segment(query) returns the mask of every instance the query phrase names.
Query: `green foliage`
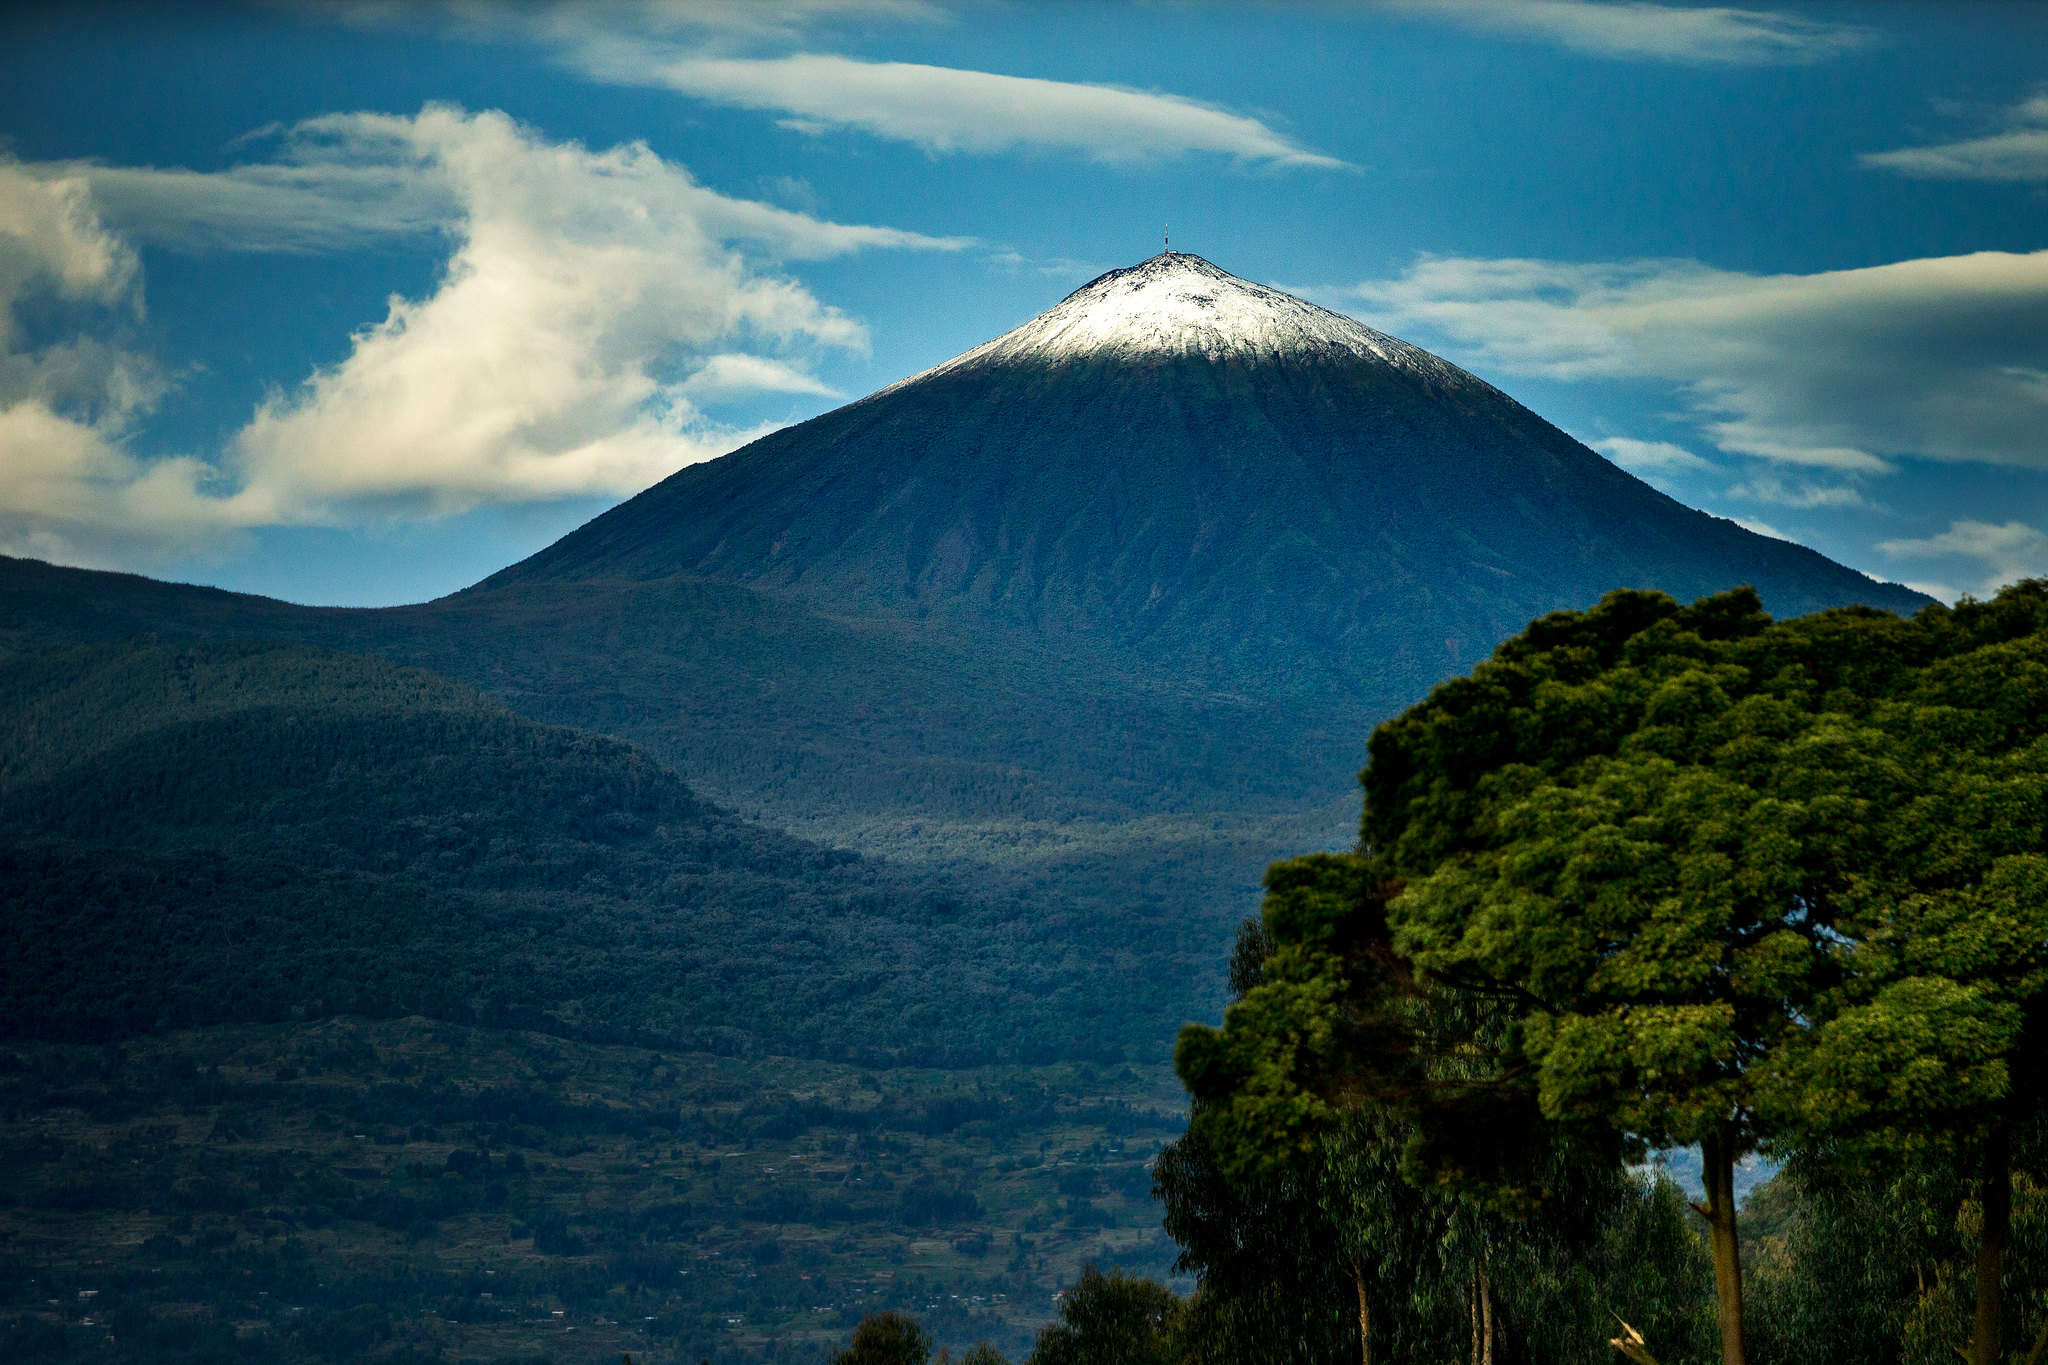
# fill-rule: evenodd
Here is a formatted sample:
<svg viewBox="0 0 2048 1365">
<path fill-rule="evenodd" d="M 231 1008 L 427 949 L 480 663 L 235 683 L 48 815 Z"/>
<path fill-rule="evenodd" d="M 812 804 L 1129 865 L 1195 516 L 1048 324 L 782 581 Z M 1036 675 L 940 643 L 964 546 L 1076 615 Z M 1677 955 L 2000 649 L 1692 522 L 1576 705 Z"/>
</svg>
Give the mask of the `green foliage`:
<svg viewBox="0 0 2048 1365">
<path fill-rule="evenodd" d="M 1352 1139 L 1353 1168 L 1444 1181 L 1443 1242 L 1485 1247 L 1505 1285 L 1532 1285 L 1580 1261 L 1588 1216 L 1612 1221 L 1607 1196 L 1576 1174 L 1612 1160 L 1614 1142 L 1708 1145 L 1710 1223 L 1724 1273 L 1736 1265 L 1726 1161 L 1756 1145 L 1954 1162 L 1981 1133 L 2032 1113 L 2043 1095 L 2048 930 L 2048 587 L 2025 583 L 1991 603 L 1925 611 L 1911 622 L 1857 609 L 1774 623 L 1746 590 L 1683 607 L 1655 593 L 1615 592 L 1592 611 L 1543 617 L 1480 666 L 1374 733 L 1360 853 L 1275 865 L 1264 923 L 1271 951 L 1220 1029 L 1184 1029 L 1176 1063 L 1197 1102 L 1193 1125 L 1225 1182 L 1320 1178 L 1346 1116 L 1363 1115 L 1407 1149 L 1399 1164 Z M 1360 1266 L 1397 1264 L 1372 1239 L 1396 1224 L 1397 1194 L 1378 1177 L 1332 1229 L 1355 1237 Z M 1810 1196 L 1765 1259 L 1844 1213 L 1809 1171 Z M 1775 1280 L 1763 1296 L 1767 1336 L 1826 1315 Z M 1899 1342 L 1902 1316 L 1874 1311 L 1831 1339 Z M 1723 1296 L 1724 1345 L 1740 1346 L 1740 1301 Z M 1575 1295 L 1568 1269 L 1537 1300 L 1563 1306 Z M 1579 1251 L 1537 1251 L 1560 1234 Z"/>
<path fill-rule="evenodd" d="M 698 797 L 641 751 L 623 742 L 523 720 L 461 683 L 371 659 L 285 644 L 183 646 L 139 641 L 12 657 L 0 666 L 0 905 L 14 937 L 0 971 L 0 1033 L 110 1040 L 168 1027 L 352 1013 L 412 1014 L 721 1051 L 766 1050 L 894 1062 L 1121 1053 L 1119 1011 L 1148 1009 L 1142 992 L 1091 987 L 1087 963 L 1069 957 L 1059 928 L 1017 926 L 1015 903 L 951 878 L 858 859 L 747 823 Z M 1088 1018 L 1043 1011 L 1034 1001 L 1066 994 L 1095 1002 Z"/>
<path fill-rule="evenodd" d="M 1364 833 L 1377 867 L 1406 885 L 1390 907 L 1397 948 L 1443 981 L 1513 996 L 1546 1114 L 1599 1118 L 1654 1142 L 1699 1140 L 1731 1114 L 1758 1135 L 1938 1124 L 1985 1111 L 2008 1093 L 2024 1005 L 2048 978 L 2043 759 L 2028 700 L 2042 672 L 2041 588 L 2022 584 L 1992 604 L 1926 612 L 1909 622 L 1853 610 L 1774 624 L 1742 593 L 1683 607 L 1652 594 L 1614 593 L 1592 612 L 1549 616 L 1374 736 Z"/>
<path fill-rule="evenodd" d="M 1019 1357 L 1049 1312 L 1050 1295 L 1109 1247 L 1124 1264 L 1163 1273 L 1173 1256 L 1146 1195 L 1146 1159 L 1180 1127 L 1170 1074 L 1084 1076 L 1076 1067 L 880 1072 L 836 1063 L 669 1053 L 428 1021 L 337 1019 L 291 1025 L 227 1026 L 107 1046 L 17 1043 L 0 1049 L 0 1342 L 56 1324 L 64 1346 L 0 1355 L 5 1360 L 197 1365 L 241 1324 L 279 1365 L 375 1358 L 366 1334 L 330 1336 L 351 1313 L 374 1326 L 379 1349 L 479 1360 L 580 1346 L 594 1359 L 777 1360 L 823 1365 L 866 1312 L 908 1313 L 954 1351 L 983 1336 Z M 971 1191 L 979 1208 L 964 1222 L 905 1224 L 900 1194 L 926 1181 Z M 1065 1217 L 1059 1177 L 1082 1170 L 1095 1179 L 1087 1218 Z"/>
<path fill-rule="evenodd" d="M 1316 854 L 1269 867 L 1263 919 L 1256 929 L 1241 933 L 1232 966 L 1233 983 L 1246 987 L 1226 1009 L 1222 1030 L 1192 1023 L 1182 1028 L 1175 1052 L 1176 1069 L 1201 1107 L 1196 1121 L 1215 1156 L 1232 1175 L 1273 1174 L 1278 1168 L 1313 1152 L 1319 1131 L 1336 1113 L 1308 1078 L 1322 1078 L 1336 1066 L 1344 1044 L 1357 1042 L 1365 1030 L 1355 1027 L 1340 1037 L 1341 975 L 1332 934 L 1354 918 L 1365 893 L 1359 861 L 1347 855 Z M 1248 953 L 1268 949 L 1253 975 Z"/>
<path fill-rule="evenodd" d="M 1185 1030 L 1179 1068 L 1196 1095 L 1190 1132 L 1163 1153 L 1154 1174 L 1168 1230 L 1183 1249 L 1179 1266 L 1200 1276 L 1182 1333 L 1192 1359 L 1322 1362 L 1357 1352 L 1360 1308 L 1366 1309 L 1375 1358 L 1426 1359 L 1455 1355 L 1488 1322 L 1500 1348 L 1543 1361 L 1604 1361 L 1610 1353 L 1607 1308 L 1620 1304 L 1661 1341 L 1682 1345 L 1705 1317 L 1711 1282 L 1672 1186 L 1640 1183 L 1613 1169 L 1610 1153 L 1562 1140 L 1505 1086 L 1487 1011 L 1403 981 L 1375 944 L 1375 905 L 1355 860 L 1317 857 L 1273 868 L 1265 920 L 1241 929 L 1232 973 L 1245 998 L 1228 1009 L 1223 1030 Z M 1297 1126 L 1280 1152 L 1256 1150 L 1265 1137 L 1238 1118 L 1253 1067 L 1227 1068 L 1234 1053 L 1261 1054 L 1272 1015 L 1248 1007 L 1286 986 L 1307 939 L 1331 982 L 1354 963 L 1325 1017 L 1338 1045 L 1309 1077 L 1339 1098 L 1317 1120 Z M 1510 1173 L 1526 1197 L 1507 1200 L 1470 1172 Z M 1275 1088 L 1301 1084 L 1300 1070 L 1281 1066 Z M 1235 1161 L 1217 1149 L 1236 1143 Z"/>
<path fill-rule="evenodd" d="M 948 1356 L 942 1351 L 942 1360 L 949 1360 L 952 1365 L 1009 1365 L 1008 1359 L 990 1343 L 984 1341 L 976 1343 L 958 1356 Z"/>
<path fill-rule="evenodd" d="M 1042 1329 L 1028 1359 L 1030 1365 L 1172 1365 L 1182 1305 L 1172 1291 L 1152 1280 L 1132 1277 L 1117 1269 L 1105 1274 L 1092 1264 L 1084 1268 L 1081 1279 L 1062 1293 L 1059 1321 Z"/>
<path fill-rule="evenodd" d="M 1597 1288 L 1576 1306 L 1583 1317 L 1576 1327 L 1583 1357 L 1590 1362 L 1614 1358 L 1604 1342 L 1616 1333 L 1616 1317 L 1639 1330 L 1656 1358 L 1667 1363 L 1709 1359 L 1717 1348 L 1712 1262 L 1682 1190 L 1660 1173 L 1651 1178 L 1630 1178 L 1621 1197 L 1602 1224 L 1598 1248 L 1587 1260 Z"/>
<path fill-rule="evenodd" d="M 2023 1174 L 2013 1180 L 2012 1241 L 2004 1283 L 2006 1316 L 2005 1344 L 2013 1359 L 2027 1361 L 2035 1344 L 2048 1332 L 2048 1187 Z M 1975 1289 L 1966 1261 L 1942 1260 L 1927 1266 L 1929 1284 L 1910 1299 L 1903 1325 L 1900 1365 L 1949 1365 L 1958 1345 L 1971 1336 Z M 1955 1213 L 1955 1238 L 1966 1246 L 1974 1244 L 1982 1234 L 1983 1209 L 1976 1199 L 1962 1200 Z"/>
<path fill-rule="evenodd" d="M 1963 1249 L 1952 1225 L 1960 1190 L 1949 1190 L 1947 1225 L 1914 1180 L 1902 1174 L 1846 1173 L 1830 1164 L 1802 1159 L 1753 1192 L 1744 1209 L 1744 1252 L 1749 1284 L 1749 1321 L 1759 1357 L 1794 1365 L 1897 1361 L 1905 1325 L 1923 1295 L 1923 1281 L 1937 1280 Z M 1969 1335 L 1966 1324 L 1944 1346 L 1952 1361 L 1955 1344 Z"/>
<path fill-rule="evenodd" d="M 857 1326 L 847 1349 L 834 1357 L 834 1365 L 927 1365 L 933 1352 L 931 1335 L 913 1319 L 891 1310 L 866 1316 Z"/>
<path fill-rule="evenodd" d="M 1164 1228 L 1181 1249 L 1176 1268 L 1199 1276 L 1198 1289 L 1186 1307 L 1182 1334 L 1190 1359 L 1206 1363 L 1257 1359 L 1305 1364 L 1344 1357 L 1355 1348 L 1357 1315 L 1349 1265 L 1343 1254 L 1344 1229 L 1333 1221 L 1313 1185 L 1301 1178 L 1302 1162 L 1265 1174 L 1226 1179 L 1198 1127 L 1167 1147 L 1154 1168 L 1155 1188 L 1164 1208 Z"/>
<path fill-rule="evenodd" d="M 1002 960 L 989 980 L 1068 1003 L 1036 1014 L 1060 1032 L 1062 1055 L 1155 1057 L 1182 1020 L 1210 1016 L 1223 1000 L 1221 950 L 1262 868 L 1286 849 L 1340 840 L 1356 805 L 1346 794 L 1361 737 L 1379 715 L 1348 694 L 1285 708 L 1205 687 L 1134 685 L 1113 659 L 1086 660 L 1008 640 L 952 641 L 918 629 L 820 614 L 774 594 L 699 579 L 534 585 L 475 591 L 417 606 L 371 611 L 304 608 L 265 599 L 0 558 L 0 655 L 152 633 L 165 642 L 288 641 L 376 657 L 467 682 L 528 720 L 624 738 L 730 813 L 868 855 L 867 873 L 915 883 L 905 900 L 930 916 L 988 911 L 993 919 L 958 926 L 963 952 Z M 969 1016 L 941 1009 L 905 1036 L 913 1050 Z M 835 1044 L 867 1045 L 868 1030 L 862 1024 L 832 1033 Z M 959 954 L 937 954 L 926 972 L 944 974 Z M 1145 969 L 1103 974 L 1104 957 Z M 743 978 L 744 957 L 720 965 Z"/>
</svg>

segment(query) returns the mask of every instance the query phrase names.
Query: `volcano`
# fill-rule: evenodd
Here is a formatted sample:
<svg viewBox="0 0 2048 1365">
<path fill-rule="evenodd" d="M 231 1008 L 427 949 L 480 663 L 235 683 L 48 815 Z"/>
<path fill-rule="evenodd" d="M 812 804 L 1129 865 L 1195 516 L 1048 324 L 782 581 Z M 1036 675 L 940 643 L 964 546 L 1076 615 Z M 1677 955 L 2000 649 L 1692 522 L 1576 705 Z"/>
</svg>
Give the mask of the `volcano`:
<svg viewBox="0 0 2048 1365">
<path fill-rule="evenodd" d="M 1233 694 L 1341 696 L 1364 705 L 1401 705 L 1546 610 L 1586 607 L 1614 587 L 1658 588 L 1683 599 L 1748 583 L 1782 616 L 1853 603 L 1911 612 L 1927 598 L 1683 505 L 1634 478 L 1491 385 L 1425 350 L 1185 253 L 1167 253 L 1097 278 L 1024 326 L 876 394 L 681 472 L 478 586 L 702 577 L 756 588 L 839 618 L 895 617 L 952 635 L 998 633 Z"/>
</svg>

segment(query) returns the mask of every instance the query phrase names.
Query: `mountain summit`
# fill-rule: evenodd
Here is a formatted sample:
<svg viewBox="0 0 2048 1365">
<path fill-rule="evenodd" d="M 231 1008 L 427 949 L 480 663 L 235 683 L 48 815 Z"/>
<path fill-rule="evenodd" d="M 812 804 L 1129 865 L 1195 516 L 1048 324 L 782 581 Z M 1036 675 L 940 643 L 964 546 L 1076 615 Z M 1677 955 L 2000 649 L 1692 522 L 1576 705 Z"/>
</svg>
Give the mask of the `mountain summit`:
<svg viewBox="0 0 2048 1365">
<path fill-rule="evenodd" d="M 1055 365 L 1075 360 L 1107 358 L 1131 362 L 1190 357 L 1251 364 L 1303 357 L 1354 358 L 1395 366 L 1447 383 L 1480 381 L 1430 353 L 1294 296 L 1235 277 L 1195 254 L 1166 252 L 1134 266 L 1105 274 L 1024 325 L 905 382 L 984 365 Z"/>
<path fill-rule="evenodd" d="M 1484 381 L 1419 348 L 1182 252 L 1102 275 L 1016 330 L 866 398 L 679 473 L 481 585 L 688 576 L 744 583 L 838 617 L 895 617 L 968 638 L 989 631 L 1163 680 L 1246 696 L 1321 695 L 1375 708 L 1401 705 L 1546 610 L 1587 606 L 1613 587 L 1659 588 L 1683 599 L 1749 582 L 1781 616 L 1856 602 L 1909 612 L 1926 598 L 1680 504 L 1624 472 Z"/>
</svg>

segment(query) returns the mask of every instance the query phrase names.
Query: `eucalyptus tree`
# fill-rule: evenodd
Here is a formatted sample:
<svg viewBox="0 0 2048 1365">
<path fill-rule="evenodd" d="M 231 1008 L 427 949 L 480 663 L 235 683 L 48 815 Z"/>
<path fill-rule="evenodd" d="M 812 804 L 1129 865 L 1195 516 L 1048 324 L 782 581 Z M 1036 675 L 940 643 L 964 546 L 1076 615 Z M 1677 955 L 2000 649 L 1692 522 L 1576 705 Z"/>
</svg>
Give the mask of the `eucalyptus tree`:
<svg viewBox="0 0 2048 1365">
<path fill-rule="evenodd" d="M 1333 1301 L 1355 1293 L 1356 1329 L 1344 1333 L 1365 1360 L 1443 1358 L 1469 1337 L 1474 1365 L 1492 1361 L 1511 1337 L 1535 1360 L 1577 1359 L 1573 1344 L 1605 1354 L 1588 1271 L 1607 1214 L 1623 1203 L 1626 1183 L 1611 1162 L 1588 1163 L 1563 1133 L 1542 1123 L 1528 1088 L 1500 1075 L 1485 1006 L 1424 990 L 1388 948 L 1382 898 L 1354 856 L 1318 854 L 1272 866 L 1261 938 L 1270 952 L 1254 975 L 1233 964 L 1239 995 L 1220 1030 L 1189 1026 L 1176 1058 L 1195 1103 L 1189 1132 L 1159 1163 L 1157 1185 L 1186 1268 L 1204 1277 L 1189 1314 L 1196 1338 L 1212 1337 L 1228 1359 L 1233 1345 L 1271 1359 L 1329 1359 L 1333 1353 Z"/>
</svg>

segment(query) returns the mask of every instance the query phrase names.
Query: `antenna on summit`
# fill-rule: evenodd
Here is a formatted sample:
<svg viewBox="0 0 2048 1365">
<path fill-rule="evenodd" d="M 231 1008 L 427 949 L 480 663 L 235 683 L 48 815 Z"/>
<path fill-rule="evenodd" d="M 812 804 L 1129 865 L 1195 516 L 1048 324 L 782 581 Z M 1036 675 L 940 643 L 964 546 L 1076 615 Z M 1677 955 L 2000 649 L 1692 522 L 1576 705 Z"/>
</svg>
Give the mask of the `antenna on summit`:
<svg viewBox="0 0 2048 1365">
<path fill-rule="evenodd" d="M 1165 253 L 1170 255 L 1170 223 L 1165 225 L 1163 232 L 1163 242 Z"/>
</svg>

